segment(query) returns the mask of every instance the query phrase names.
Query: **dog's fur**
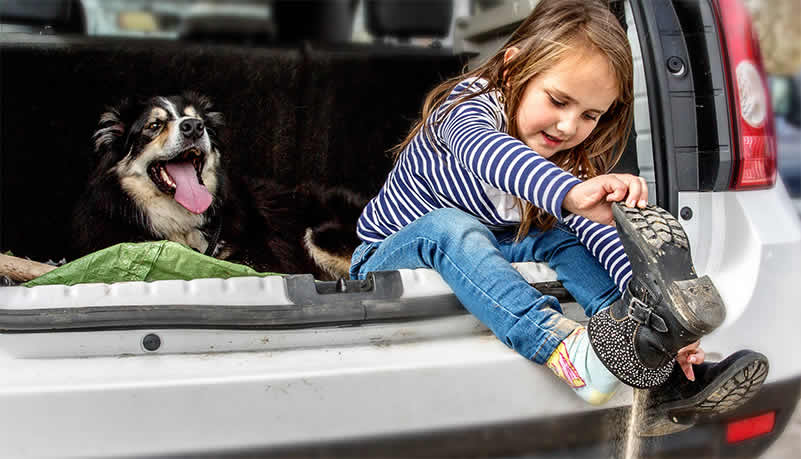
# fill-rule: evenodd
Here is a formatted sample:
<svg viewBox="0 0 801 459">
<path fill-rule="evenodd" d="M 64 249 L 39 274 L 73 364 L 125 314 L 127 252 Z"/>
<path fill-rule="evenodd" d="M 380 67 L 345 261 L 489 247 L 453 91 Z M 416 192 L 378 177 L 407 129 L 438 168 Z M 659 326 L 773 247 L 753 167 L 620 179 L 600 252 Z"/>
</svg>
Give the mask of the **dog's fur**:
<svg viewBox="0 0 801 459">
<path fill-rule="evenodd" d="M 194 93 L 186 93 L 179 96 L 157 97 L 135 101 L 124 101 L 101 115 L 98 128 L 93 137 L 96 165 L 76 209 L 73 227 L 78 256 L 118 243 L 168 239 L 222 259 L 246 264 L 261 272 L 310 273 L 320 280 L 346 277 L 352 251 L 359 242 L 355 234 L 355 224 L 366 200 L 347 189 L 306 184 L 286 188 L 275 181 L 254 177 L 233 177 L 227 170 L 227 157 L 218 134 L 223 125 L 223 114 L 214 111 L 208 98 Z M 198 177 L 194 185 L 189 173 L 173 177 L 176 164 L 182 164 L 185 172 L 192 165 Z M 178 200 L 177 188 L 193 190 L 192 197 Z"/>
</svg>

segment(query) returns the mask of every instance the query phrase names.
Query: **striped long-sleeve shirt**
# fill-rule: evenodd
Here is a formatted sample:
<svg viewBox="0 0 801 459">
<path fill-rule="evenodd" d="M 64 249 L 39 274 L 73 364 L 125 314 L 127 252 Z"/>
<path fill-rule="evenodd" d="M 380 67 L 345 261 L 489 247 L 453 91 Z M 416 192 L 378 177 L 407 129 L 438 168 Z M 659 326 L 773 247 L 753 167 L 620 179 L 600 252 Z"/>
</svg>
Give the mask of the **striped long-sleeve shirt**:
<svg viewBox="0 0 801 459">
<path fill-rule="evenodd" d="M 614 227 L 596 223 L 577 215 L 562 216 L 562 203 L 568 191 L 581 181 L 531 149 L 522 142 L 506 134 L 506 116 L 498 92 L 489 92 L 460 103 L 433 127 L 433 135 L 427 135 L 421 130 L 401 153 L 379 193 L 367 204 L 358 221 L 357 234 L 365 242 L 380 241 L 432 210 L 442 208 L 457 208 L 473 215 L 493 230 L 507 229 L 520 223 L 521 217 L 516 198 L 522 198 L 549 213 L 573 230 L 581 241 L 601 263 L 622 292 L 631 276 L 631 268 Z M 460 83 L 426 122 L 430 124 L 456 100 L 467 92 L 477 92 L 487 84 L 484 80 L 469 79 Z"/>
</svg>

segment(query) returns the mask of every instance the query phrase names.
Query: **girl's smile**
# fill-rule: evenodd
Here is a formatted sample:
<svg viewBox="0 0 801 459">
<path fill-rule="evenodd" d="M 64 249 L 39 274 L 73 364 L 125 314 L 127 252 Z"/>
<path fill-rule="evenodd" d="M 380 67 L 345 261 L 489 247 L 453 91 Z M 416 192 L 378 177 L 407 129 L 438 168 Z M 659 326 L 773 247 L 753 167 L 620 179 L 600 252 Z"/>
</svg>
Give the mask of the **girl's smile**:
<svg viewBox="0 0 801 459">
<path fill-rule="evenodd" d="M 545 132 L 542 132 L 542 135 L 546 144 L 555 148 L 562 144 L 563 140 L 560 138 L 553 136 L 550 135 Z"/>
<path fill-rule="evenodd" d="M 548 158 L 560 151 L 572 148 L 586 139 L 597 125 L 599 119 L 611 106 L 618 97 L 618 82 L 607 58 L 597 50 L 587 49 L 578 49 L 571 51 L 553 67 L 529 80 L 522 96 L 516 115 L 517 135 L 524 143 L 542 156 Z M 513 59 L 519 52 L 519 48 L 511 47 L 506 51 L 505 60 Z"/>
</svg>

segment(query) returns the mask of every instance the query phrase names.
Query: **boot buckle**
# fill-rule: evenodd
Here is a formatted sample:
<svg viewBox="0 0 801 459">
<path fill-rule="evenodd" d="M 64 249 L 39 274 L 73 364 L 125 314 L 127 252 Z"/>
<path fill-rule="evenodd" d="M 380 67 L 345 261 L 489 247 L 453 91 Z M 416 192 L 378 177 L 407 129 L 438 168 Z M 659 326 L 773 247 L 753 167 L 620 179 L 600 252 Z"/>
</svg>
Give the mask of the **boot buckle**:
<svg viewBox="0 0 801 459">
<path fill-rule="evenodd" d="M 644 325 L 662 333 L 666 333 L 668 329 L 664 320 L 657 314 L 653 310 L 650 306 L 636 297 L 631 295 L 628 311 L 628 316 L 634 321 Z"/>
</svg>

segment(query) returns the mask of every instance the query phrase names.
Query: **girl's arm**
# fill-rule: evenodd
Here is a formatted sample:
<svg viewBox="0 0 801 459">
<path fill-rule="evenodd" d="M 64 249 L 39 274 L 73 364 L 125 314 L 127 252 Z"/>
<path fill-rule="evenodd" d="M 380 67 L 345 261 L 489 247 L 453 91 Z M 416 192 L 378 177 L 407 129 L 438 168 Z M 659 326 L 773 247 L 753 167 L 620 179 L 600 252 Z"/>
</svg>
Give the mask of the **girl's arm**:
<svg viewBox="0 0 801 459">
<path fill-rule="evenodd" d="M 437 135 L 465 168 L 485 182 L 495 187 L 528 201 L 559 219 L 563 220 L 562 207 L 566 194 L 581 181 L 533 151 L 522 142 L 501 131 L 502 109 L 492 96 L 484 94 L 460 104 L 449 113 L 436 128 Z"/>
<path fill-rule="evenodd" d="M 457 105 L 436 127 L 436 134 L 465 168 L 486 183 L 528 201 L 562 221 L 563 209 L 604 224 L 612 224 L 611 201 L 620 201 L 627 197 L 630 205 L 644 206 L 647 201 L 647 188 L 641 178 L 628 174 L 607 174 L 582 182 L 571 174 L 561 169 L 514 137 L 502 132 L 503 109 L 494 97 L 488 94 L 483 94 Z M 451 100 L 468 86 L 466 81 L 455 88 Z M 442 106 L 438 112 L 448 108 Z"/>
</svg>

